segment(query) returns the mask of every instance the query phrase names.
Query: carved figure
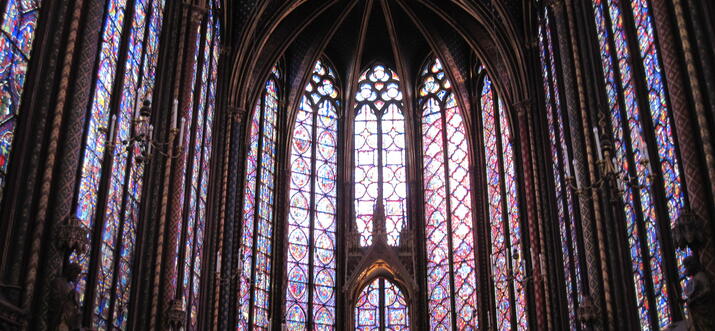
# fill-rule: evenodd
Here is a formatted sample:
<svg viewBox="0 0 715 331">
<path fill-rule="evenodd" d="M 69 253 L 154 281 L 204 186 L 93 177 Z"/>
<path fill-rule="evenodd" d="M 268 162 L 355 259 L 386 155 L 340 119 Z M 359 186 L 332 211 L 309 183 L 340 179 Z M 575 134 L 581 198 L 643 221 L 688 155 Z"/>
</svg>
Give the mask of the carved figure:
<svg viewBox="0 0 715 331">
<path fill-rule="evenodd" d="M 81 315 L 79 295 L 75 289 L 82 268 L 77 263 L 71 263 L 65 266 L 62 276 L 55 278 L 52 283 L 51 292 L 50 323 L 50 330 L 62 331 L 79 330 L 81 327 Z"/>
<path fill-rule="evenodd" d="M 694 256 L 689 256 L 684 259 L 685 275 L 689 278 L 683 292 L 686 297 L 686 301 L 691 321 L 691 326 L 692 330 L 715 330 L 715 304 L 710 280 L 707 275 L 702 269 L 698 258 Z"/>
</svg>

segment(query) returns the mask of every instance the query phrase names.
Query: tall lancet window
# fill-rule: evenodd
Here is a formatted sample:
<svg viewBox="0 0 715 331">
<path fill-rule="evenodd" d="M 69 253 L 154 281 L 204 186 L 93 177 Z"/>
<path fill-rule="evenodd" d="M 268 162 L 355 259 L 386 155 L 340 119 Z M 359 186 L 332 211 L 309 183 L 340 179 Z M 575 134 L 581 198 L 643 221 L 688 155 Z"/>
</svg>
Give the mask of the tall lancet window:
<svg viewBox="0 0 715 331">
<path fill-rule="evenodd" d="M 95 326 L 99 328 L 126 328 L 131 279 L 131 269 L 134 253 L 139 206 L 144 166 L 139 148 L 133 144 L 127 146 L 122 142 L 129 141 L 133 131 L 133 120 L 142 101 L 151 98 L 158 55 L 158 41 L 162 23 L 164 0 L 109 0 L 106 7 L 97 75 L 87 119 L 87 124 L 80 179 L 76 201 L 76 215 L 91 234 L 102 233 L 89 236 L 92 250 L 85 254 L 74 254 L 69 258 L 82 266 L 82 277 L 78 286 L 85 308 L 93 310 Z M 98 260 L 90 261 L 89 256 L 97 256 Z M 124 57 L 124 62 L 117 62 Z M 94 231 L 98 226 L 101 231 Z"/>
<path fill-rule="evenodd" d="M 202 37 L 198 38 L 199 45 L 198 49 L 199 53 L 197 64 L 197 79 L 193 91 L 193 121 L 188 126 L 191 130 L 192 134 L 186 136 L 191 142 L 185 146 L 190 146 L 187 152 L 188 163 L 185 197 L 185 218 L 183 224 L 185 228 L 182 235 L 182 244 L 179 265 L 183 265 L 182 272 L 179 276 L 181 281 L 183 306 L 188 315 L 185 325 L 187 330 L 195 330 L 197 326 L 199 305 L 199 300 L 203 254 L 209 175 L 209 160 L 212 149 L 212 130 L 216 97 L 217 71 L 219 52 L 219 42 L 217 14 L 212 5 L 201 28 Z"/>
<path fill-rule="evenodd" d="M 574 208 L 575 198 L 566 183 L 566 177 L 570 176 L 571 163 L 568 157 L 567 133 L 565 125 L 567 121 L 563 113 L 561 106 L 559 83 L 556 67 L 556 63 L 553 45 L 554 39 L 549 22 L 548 10 L 544 9 L 542 21 L 539 27 L 539 38 L 540 62 L 542 71 L 546 113 L 550 145 L 550 153 L 555 191 L 557 217 L 559 229 L 565 287 L 565 294 L 568 311 L 568 321 L 571 329 L 578 329 L 578 322 L 576 312 L 578 311 L 579 295 L 582 291 L 582 285 L 580 273 L 578 227 Z"/>
<path fill-rule="evenodd" d="M 337 153 L 337 141 L 339 96 L 336 84 L 336 75 L 326 62 L 318 61 L 315 65 L 310 79 L 305 88 L 300 107 L 297 111 L 293 130 L 291 154 L 290 210 L 288 220 L 288 247 L 287 260 L 286 323 L 289 330 L 332 330 L 335 326 L 336 241 Z"/>
<path fill-rule="evenodd" d="M 27 69 L 29 63 L 40 7 L 42 0 L 9 0 L 4 2 L 6 7 L 0 9 L 0 56 L 0 198 L 1 200 L 14 138 L 14 134 L 20 109 L 20 105 Z"/>
<path fill-rule="evenodd" d="M 478 328 L 477 317 L 477 286 L 473 229 L 471 181 L 469 170 L 468 140 L 464 121 L 450 82 L 440 61 L 436 57 L 427 63 L 423 69 L 418 87 L 422 122 L 423 179 L 424 183 L 428 297 L 430 316 L 430 329 L 439 330 Z"/>
<path fill-rule="evenodd" d="M 665 249 L 672 246 L 669 230 L 680 215 L 685 203 L 679 168 L 679 155 L 675 146 L 671 112 L 667 104 L 664 79 L 655 40 L 652 13 L 646 0 L 623 1 L 617 0 L 593 0 L 594 16 L 609 107 L 610 123 L 615 150 L 614 157 L 616 168 L 624 170 L 639 185 L 622 185 L 627 238 L 629 245 L 635 297 L 642 329 L 663 329 L 671 323 L 674 314 L 679 314 L 680 282 L 683 278 L 682 260 L 687 253 L 683 250 Z M 663 179 L 654 182 L 651 175 Z M 636 39 L 628 39 L 629 34 Z"/>
<path fill-rule="evenodd" d="M 277 119 L 278 121 L 281 73 L 276 65 L 272 70 L 263 90 L 256 104 L 250 124 L 250 137 L 245 179 L 241 245 L 240 250 L 240 272 L 238 302 L 238 330 L 248 330 L 250 325 L 254 330 L 266 330 L 270 327 L 269 318 L 270 281 L 272 261 L 272 249 L 276 163 Z"/>
<path fill-rule="evenodd" d="M 496 326 L 498 330 L 526 329 L 527 325 L 525 281 L 526 275 L 522 245 L 520 220 L 512 138 L 505 108 L 502 103 L 497 101 L 496 95 L 489 77 L 485 77 L 481 93 L 481 109 L 486 169 L 490 244 L 491 279 L 494 292 L 496 316 Z"/>
<path fill-rule="evenodd" d="M 378 277 L 365 286 L 358 297 L 354 310 L 354 323 L 356 331 L 405 331 L 410 329 L 409 318 L 409 311 L 406 298 L 401 289 L 389 280 L 381 277 Z"/>
<path fill-rule="evenodd" d="M 356 224 L 360 237 L 360 246 L 370 246 L 374 240 L 373 233 L 385 233 L 387 245 L 395 246 L 399 245 L 401 231 L 406 224 L 406 194 L 405 147 L 405 125 L 403 111 L 403 96 L 398 75 L 392 70 L 382 65 L 376 64 L 369 68 L 360 76 L 356 98 L 354 129 L 354 203 Z M 384 219 L 385 224 L 375 224 L 374 215 L 379 215 L 376 220 L 380 222 Z"/>
</svg>

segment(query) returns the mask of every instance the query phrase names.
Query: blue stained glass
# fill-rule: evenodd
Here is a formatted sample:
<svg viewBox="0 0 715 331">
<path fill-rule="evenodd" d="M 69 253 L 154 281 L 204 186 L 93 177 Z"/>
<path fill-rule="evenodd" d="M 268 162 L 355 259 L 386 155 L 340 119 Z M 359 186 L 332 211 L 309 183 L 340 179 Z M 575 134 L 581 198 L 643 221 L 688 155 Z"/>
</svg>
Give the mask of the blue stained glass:
<svg viewBox="0 0 715 331">
<path fill-rule="evenodd" d="M 642 329 L 663 328 L 671 323 L 670 299 L 678 297 L 677 293 L 669 293 L 664 274 L 664 252 L 661 247 L 662 243 L 659 239 L 657 222 L 666 222 L 669 228 L 677 218 L 684 203 L 669 111 L 665 99 L 665 94 L 649 6 L 646 1 L 637 0 L 629 2 L 634 18 L 634 26 L 641 63 L 634 63 L 631 55 L 621 10 L 629 6 L 618 0 L 594 0 L 593 4 L 601 49 L 601 56 L 611 113 L 611 119 L 615 137 L 616 161 L 621 167 L 637 176 L 637 182 L 642 188 L 623 187 L 627 228 L 636 293 Z M 650 169 L 644 165 L 646 161 L 655 162 L 654 166 L 659 167 L 663 174 L 664 189 L 669 221 L 658 219 L 655 209 Z M 646 147 L 646 136 L 642 129 L 641 109 L 648 109 L 652 120 L 658 157 L 653 160 Z M 643 65 L 647 90 L 648 104 L 637 104 L 634 78 L 631 73 L 631 65 Z M 646 273 L 650 274 L 654 303 L 647 300 Z M 677 249 L 675 256 L 682 271 L 682 259 L 689 252 Z M 621 109 L 618 100 L 619 94 L 623 97 L 625 109 Z M 655 316 L 658 326 L 650 324 L 650 316 Z M 610 30 L 605 19 L 608 14 L 611 21 Z M 616 47 L 612 51 L 608 43 L 611 39 Z M 638 218 L 637 209 L 642 210 L 643 220 Z M 614 73 L 617 67 L 619 74 Z M 625 120 L 627 125 L 620 124 Z M 641 237 L 646 240 L 640 242 Z"/>
<path fill-rule="evenodd" d="M 29 1 L 8 0 L 2 12 L 2 23 L 0 37 L 0 199 L 2 194 L 14 137 L 14 133 L 29 61 L 41 0 Z"/>
<path fill-rule="evenodd" d="M 375 331 L 380 330 L 403 331 L 410 330 L 409 314 L 409 310 L 405 296 L 400 288 L 389 280 L 380 277 L 374 279 L 362 289 L 357 299 L 354 310 L 354 323 L 356 331 Z"/>
<path fill-rule="evenodd" d="M 296 116 L 293 132 L 291 158 L 290 208 L 288 222 L 287 286 L 286 297 L 286 322 L 291 330 L 306 330 L 312 322 L 313 329 L 330 330 L 335 328 L 336 282 L 336 247 L 337 143 L 338 118 L 336 109 L 338 102 L 338 97 L 333 70 L 321 61 L 317 61 L 312 74 L 320 79 L 309 81 Z M 318 98 L 313 98 L 310 91 L 317 91 Z M 313 255 L 311 265 L 309 255 Z"/>
<path fill-rule="evenodd" d="M 105 19 L 95 92 L 88 121 L 88 133 L 86 139 L 76 214 L 88 230 L 100 225 L 93 223 L 97 212 L 105 212 L 102 228 L 102 242 L 100 251 L 95 298 L 94 306 L 95 317 L 94 322 L 98 328 L 126 328 L 131 279 L 131 267 L 136 239 L 136 231 L 144 165 L 139 160 L 141 153 L 139 146 L 121 144 L 130 138 L 135 110 L 143 98 L 147 97 L 153 87 L 157 57 L 158 35 L 161 28 L 164 0 L 136 0 L 134 7 L 131 25 L 123 37 L 123 30 L 127 1 L 109 1 Z M 107 129 L 109 125 L 109 105 L 112 98 L 119 99 L 115 140 L 108 144 Z M 106 206 L 97 206 L 98 185 L 103 175 L 109 176 L 109 188 Z M 106 146 L 114 146 L 111 167 L 105 170 L 101 168 Z M 126 62 L 117 64 L 120 41 L 125 37 L 128 43 Z M 89 262 L 87 256 L 72 254 L 71 260 L 81 264 L 85 273 Z M 110 95 L 116 80 L 122 84 L 121 93 L 115 96 Z M 124 75 L 120 81 L 116 75 L 118 65 L 124 65 Z M 83 277 L 78 286 L 83 297 L 86 278 Z"/>
<path fill-rule="evenodd" d="M 658 152 L 660 160 L 659 164 L 663 175 L 666 200 L 670 219 L 670 227 L 674 226 L 684 205 L 684 197 L 681 185 L 680 173 L 674 139 L 674 134 L 667 104 L 665 99 L 666 95 L 662 74 L 662 68 L 658 56 L 658 50 L 655 44 L 654 29 L 648 2 L 641 0 L 634 0 L 631 4 L 636 27 L 640 53 L 643 63 L 647 86 L 650 109 Z M 677 249 L 676 255 L 682 279 L 684 277 L 683 259 L 690 253 L 685 250 Z M 663 316 L 660 320 L 660 327 L 666 327 L 670 322 Z M 663 300 L 657 305 L 666 305 Z M 681 286 L 685 284 L 681 281 Z"/>
<path fill-rule="evenodd" d="M 137 1 L 135 5 L 135 15 L 129 33 L 129 44 L 119 113 L 117 123 L 118 133 L 113 143 L 116 147 L 113 152 L 110 186 L 105 214 L 102 248 L 100 258 L 100 270 L 96 295 L 95 307 L 98 319 L 105 320 L 101 323 L 107 323 L 110 318 L 108 314 L 108 307 L 102 307 L 109 304 L 111 300 L 102 300 L 98 298 L 110 297 L 113 285 L 114 269 L 115 262 L 114 253 L 116 247 L 122 239 L 119 228 L 121 224 L 124 193 L 125 175 L 128 160 L 128 156 L 120 142 L 130 139 L 132 120 L 136 99 L 142 56 L 141 52 L 143 44 L 145 20 L 148 7 L 147 1 Z"/>
<path fill-rule="evenodd" d="M 109 138 L 107 133 L 109 126 L 109 105 L 116 72 L 120 41 L 124 24 L 126 5 L 126 0 L 109 0 L 102 35 L 102 42 L 99 60 L 99 69 L 95 87 L 95 91 L 88 119 L 88 132 L 86 138 L 82 164 L 76 215 L 90 234 L 94 225 L 95 215 L 99 184 L 102 173 L 101 167 L 106 142 Z M 72 262 L 80 263 L 83 271 L 83 275 L 78 285 L 80 297 L 83 298 L 85 289 L 87 269 L 90 261 L 86 255 L 74 253 L 70 258 Z M 108 290 L 111 281 L 106 273 L 98 277 L 105 282 L 98 282 L 99 289 Z M 109 241 L 104 241 L 102 250 L 104 257 L 111 252 L 114 244 L 110 235 Z M 106 316 L 103 308 L 109 304 L 100 302 L 97 306 L 101 310 L 98 314 Z M 99 300 L 108 300 L 108 298 L 99 298 Z M 116 226 L 114 223 L 108 226 Z M 103 321 L 107 319 L 98 318 Z"/>
<path fill-rule="evenodd" d="M 278 81 L 279 70 L 274 66 L 271 76 L 265 84 L 264 92 L 258 101 L 250 124 L 251 134 L 246 173 L 244 200 L 240 263 L 242 264 L 239 282 L 238 311 L 239 315 L 237 329 L 244 330 L 250 326 L 256 330 L 265 330 L 269 328 L 269 307 L 272 248 L 274 201 L 276 166 L 276 149 L 279 90 Z M 251 303 L 251 293 L 254 297 Z"/>
<path fill-rule="evenodd" d="M 213 118 L 213 111 L 215 107 L 215 95 L 218 54 L 214 54 L 216 47 L 217 32 L 214 11 L 209 12 L 206 32 L 201 50 L 202 67 L 200 72 L 199 91 L 193 91 L 198 97 L 196 122 L 194 123 L 195 133 L 194 141 L 190 144 L 192 151 L 189 193 L 189 205 L 187 219 L 187 239 L 184 243 L 187 254 L 184 261 L 183 294 L 184 305 L 188 314 L 187 330 L 195 330 L 198 322 L 198 303 L 204 239 L 206 205 L 209 170 L 208 164 L 211 148 L 210 143 Z"/>
</svg>

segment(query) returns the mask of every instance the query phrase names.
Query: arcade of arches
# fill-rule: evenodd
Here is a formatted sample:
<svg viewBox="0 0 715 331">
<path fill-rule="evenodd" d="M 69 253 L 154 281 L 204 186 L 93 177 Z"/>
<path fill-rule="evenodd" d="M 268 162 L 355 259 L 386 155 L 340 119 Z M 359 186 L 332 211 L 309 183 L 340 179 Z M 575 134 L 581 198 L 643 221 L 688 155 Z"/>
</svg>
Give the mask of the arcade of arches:
<svg viewBox="0 0 715 331">
<path fill-rule="evenodd" d="M 0 0 L 0 330 L 715 330 L 715 2 L 707 0 Z"/>
</svg>

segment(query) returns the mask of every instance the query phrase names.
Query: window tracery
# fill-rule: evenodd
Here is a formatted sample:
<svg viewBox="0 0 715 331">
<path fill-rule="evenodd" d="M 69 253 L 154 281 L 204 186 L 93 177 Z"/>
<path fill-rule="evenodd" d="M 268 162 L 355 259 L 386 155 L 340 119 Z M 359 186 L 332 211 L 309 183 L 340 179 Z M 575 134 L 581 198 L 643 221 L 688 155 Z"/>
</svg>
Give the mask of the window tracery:
<svg viewBox="0 0 715 331">
<path fill-rule="evenodd" d="M 256 103 L 254 113 L 250 123 L 250 138 L 245 177 L 242 229 L 240 252 L 240 271 L 238 301 L 238 329 L 245 330 L 250 326 L 255 330 L 265 330 L 269 328 L 269 312 L 272 257 L 272 249 L 275 188 L 277 124 L 279 108 L 278 106 L 281 90 L 280 84 L 281 72 L 278 67 L 274 66 L 259 99 Z"/>
<path fill-rule="evenodd" d="M 375 330 L 384 331 L 388 330 L 393 331 L 410 330 L 409 315 L 409 310 L 405 296 L 399 287 L 392 282 L 379 276 L 363 288 L 357 300 L 354 311 L 354 322 L 356 331 L 373 331 Z"/>
<path fill-rule="evenodd" d="M 397 246 L 400 242 L 400 234 L 406 223 L 406 204 L 407 194 L 405 160 L 405 124 L 403 110 L 403 97 L 400 87 L 400 79 L 394 71 L 382 65 L 376 64 L 365 71 L 360 77 L 358 84 L 358 91 L 355 97 L 356 101 L 354 127 L 354 189 L 355 199 L 354 203 L 356 226 L 360 234 L 360 246 L 370 246 L 373 241 L 373 216 L 377 207 L 383 207 L 388 246 Z"/>
<path fill-rule="evenodd" d="M 70 261 L 80 264 L 83 273 L 78 288 L 86 309 L 93 309 L 95 325 L 100 328 L 123 328 L 126 324 L 131 281 L 131 265 L 134 252 L 144 165 L 140 158 L 140 149 L 134 145 L 123 148 L 121 141 L 128 141 L 131 134 L 133 118 L 141 101 L 150 97 L 153 87 L 158 55 L 158 39 L 162 24 L 164 0 L 110 0 L 107 5 L 102 34 L 102 40 L 98 71 L 89 113 L 77 200 L 76 214 L 90 234 L 95 227 L 101 227 L 101 238 L 90 238 L 90 243 L 100 242 L 97 265 L 90 271 L 90 254 L 72 254 Z M 127 43 L 126 51 L 122 54 L 119 47 L 122 42 Z M 83 298 L 94 298 L 94 302 L 88 302 Z M 121 92 L 115 96 L 112 92 L 116 90 Z M 124 63 L 119 63 L 120 58 L 126 59 Z"/>
<path fill-rule="evenodd" d="M 481 109 L 486 167 L 488 210 L 490 228 L 489 232 L 491 241 L 490 254 L 492 284 L 495 296 L 496 324 L 498 330 L 521 329 L 528 329 L 525 280 L 526 274 L 523 253 L 515 168 L 511 132 L 506 116 L 505 107 L 495 94 L 490 77 L 484 78 L 481 94 Z"/>
<path fill-rule="evenodd" d="M 675 146 L 671 115 L 667 102 L 661 67 L 653 30 L 652 15 L 646 1 L 593 0 L 593 9 L 607 98 L 610 110 L 609 117 L 615 149 L 615 163 L 636 180 L 637 185 L 622 185 L 627 238 L 629 247 L 635 294 L 641 328 L 663 328 L 669 325 L 673 314 L 674 300 L 678 300 L 680 287 L 683 278 L 682 261 L 687 252 L 678 248 L 673 254 L 662 247 L 669 237 L 660 228 L 669 229 L 677 219 L 685 204 L 680 175 L 678 153 Z M 659 212 L 656 202 L 663 202 L 667 207 L 667 212 Z M 663 179 L 662 184 L 654 182 L 651 178 L 660 174 Z M 632 45 L 628 37 L 633 34 L 637 43 Z M 662 185 L 662 194 L 654 187 Z M 625 20 L 627 15 L 632 15 L 632 21 Z"/>
<path fill-rule="evenodd" d="M 195 100 L 194 110 L 195 114 L 193 125 L 189 125 L 192 135 L 187 135 L 187 139 L 192 140 L 187 146 L 191 146 L 187 156 L 191 163 L 188 173 L 186 197 L 188 204 L 185 218 L 186 232 L 184 242 L 184 256 L 180 257 L 183 270 L 181 287 L 183 288 L 182 299 L 187 315 L 186 329 L 191 330 L 197 329 L 200 290 L 205 241 L 207 197 L 210 172 L 209 161 L 212 149 L 212 131 L 216 98 L 216 89 L 218 69 L 219 45 L 218 22 L 216 18 L 215 8 L 211 7 L 204 25 L 202 38 L 197 38 L 200 59 L 197 74 L 198 80 L 192 92 Z"/>
<path fill-rule="evenodd" d="M 581 265 L 579 260 L 578 229 L 574 206 L 575 202 L 573 194 L 566 181 L 566 177 L 569 177 L 571 164 L 568 155 L 569 145 L 564 123 L 566 122 L 561 105 L 559 83 L 553 46 L 554 39 L 549 21 L 549 13 L 545 8 L 539 28 L 539 48 L 545 100 L 546 115 L 549 134 L 550 149 L 554 184 L 559 231 L 561 242 L 561 249 L 568 316 L 570 329 L 578 329 L 578 324 L 577 314 L 580 297 L 583 292 L 581 276 Z"/>
<path fill-rule="evenodd" d="M 423 181 L 425 201 L 425 213 L 428 297 L 431 329 L 451 329 L 454 324 L 459 329 L 470 327 L 477 328 L 477 306 L 476 253 L 473 229 L 471 180 L 469 172 L 469 149 L 465 124 L 450 82 L 439 59 L 433 58 L 424 66 L 418 87 L 419 95 L 418 102 L 422 112 Z"/>
<path fill-rule="evenodd" d="M 289 198 L 287 270 L 286 314 L 285 318 L 287 326 L 290 330 L 301 330 L 314 329 L 329 330 L 335 328 L 336 287 L 336 244 L 337 155 L 339 93 L 336 84 L 337 78 L 332 68 L 324 61 L 318 61 L 306 86 L 296 118 L 293 130 L 290 162 L 291 174 Z"/>
</svg>

